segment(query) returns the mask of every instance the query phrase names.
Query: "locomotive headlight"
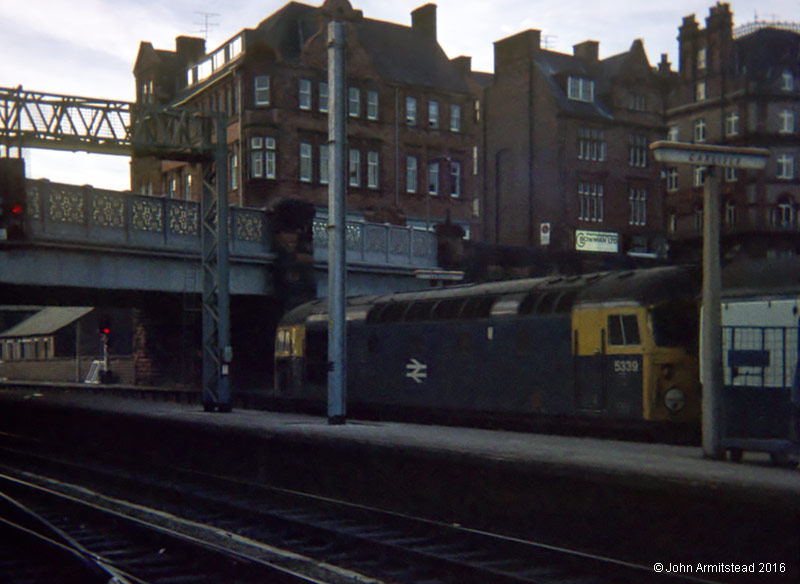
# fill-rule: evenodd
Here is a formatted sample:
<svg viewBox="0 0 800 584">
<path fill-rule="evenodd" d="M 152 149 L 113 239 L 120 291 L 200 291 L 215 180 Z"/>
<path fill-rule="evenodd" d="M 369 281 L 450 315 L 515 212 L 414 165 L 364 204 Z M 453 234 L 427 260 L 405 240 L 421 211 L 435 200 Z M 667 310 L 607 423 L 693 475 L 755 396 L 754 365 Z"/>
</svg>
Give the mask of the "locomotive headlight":
<svg viewBox="0 0 800 584">
<path fill-rule="evenodd" d="M 664 403 L 667 409 L 672 413 L 676 413 L 682 410 L 686 404 L 686 396 L 684 391 L 677 387 L 671 387 L 665 394 L 664 399 Z"/>
</svg>

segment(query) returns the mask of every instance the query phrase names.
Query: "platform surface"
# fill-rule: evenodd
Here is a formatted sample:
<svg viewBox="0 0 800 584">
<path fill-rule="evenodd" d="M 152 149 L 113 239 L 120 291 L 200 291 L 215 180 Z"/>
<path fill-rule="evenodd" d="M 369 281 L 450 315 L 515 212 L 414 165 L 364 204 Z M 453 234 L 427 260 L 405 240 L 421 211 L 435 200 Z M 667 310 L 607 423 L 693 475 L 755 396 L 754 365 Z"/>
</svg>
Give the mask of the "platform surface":
<svg viewBox="0 0 800 584">
<path fill-rule="evenodd" d="M 125 398 L 76 391 L 42 391 L 35 389 L 0 389 L 0 403 L 26 401 L 58 407 L 73 407 L 153 418 L 153 422 L 170 420 L 222 429 L 228 428 L 252 434 L 254 439 L 279 438 L 292 441 L 348 444 L 417 452 L 423 454 L 518 466 L 532 472 L 565 476 L 584 476 L 627 485 L 700 489 L 748 497 L 783 499 L 784 504 L 800 508 L 800 470 L 774 467 L 766 454 L 746 453 L 741 463 L 705 459 L 699 447 L 681 446 L 443 426 L 433 426 L 394 422 L 349 420 L 344 425 L 330 425 L 325 418 L 308 415 L 237 409 L 229 413 L 208 413 L 197 405 Z"/>
</svg>

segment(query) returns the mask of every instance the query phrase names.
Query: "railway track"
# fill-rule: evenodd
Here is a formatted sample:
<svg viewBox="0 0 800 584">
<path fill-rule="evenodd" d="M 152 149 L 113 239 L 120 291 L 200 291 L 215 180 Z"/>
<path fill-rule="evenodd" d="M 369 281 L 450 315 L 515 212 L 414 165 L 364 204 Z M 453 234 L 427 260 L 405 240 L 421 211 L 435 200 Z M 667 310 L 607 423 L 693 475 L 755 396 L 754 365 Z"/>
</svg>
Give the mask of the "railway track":
<svg viewBox="0 0 800 584">
<path fill-rule="evenodd" d="M 142 584 L 159 582 L 209 584 L 223 582 L 251 583 L 272 582 L 290 584 L 311 584 L 320 582 L 241 554 L 232 549 L 215 545 L 172 529 L 162 523 L 148 522 L 37 484 L 0 474 L 0 537 L 5 542 L 0 557 L 0 581 L 17 584 L 62 583 L 91 583 Z"/>
<path fill-rule="evenodd" d="M 650 566 L 642 566 L 526 541 L 303 494 L 171 469 L 137 471 L 130 468 L 56 460 L 15 450 L 2 453 L 6 464 L 1 490 L 38 489 L 51 497 L 68 497 L 68 512 L 43 509 L 24 494 L 18 499 L 38 517 L 69 517 L 66 525 L 56 525 L 69 538 L 75 538 L 80 555 L 137 578 L 136 582 L 250 582 L 250 570 L 275 569 L 283 571 L 281 578 L 303 578 L 307 580 L 283 580 L 261 576 L 260 582 L 403 583 L 425 584 L 514 583 L 633 583 L 699 581 L 695 579 L 669 577 L 653 573 Z M 138 567 L 151 565 L 168 575 L 163 579 L 151 572 L 137 574 Z M 83 505 L 100 514 L 98 524 L 85 518 Z M 142 542 L 126 534 L 138 530 L 149 533 Z M 111 558 L 101 546 L 118 541 Z M 137 528 L 124 528 L 120 536 L 117 526 L 131 520 Z M 131 556 L 136 563 L 128 566 L 119 559 Z M 103 532 L 105 523 L 115 530 Z M 232 568 L 243 571 L 234 578 Z M 219 570 L 229 570 L 219 579 Z"/>
</svg>

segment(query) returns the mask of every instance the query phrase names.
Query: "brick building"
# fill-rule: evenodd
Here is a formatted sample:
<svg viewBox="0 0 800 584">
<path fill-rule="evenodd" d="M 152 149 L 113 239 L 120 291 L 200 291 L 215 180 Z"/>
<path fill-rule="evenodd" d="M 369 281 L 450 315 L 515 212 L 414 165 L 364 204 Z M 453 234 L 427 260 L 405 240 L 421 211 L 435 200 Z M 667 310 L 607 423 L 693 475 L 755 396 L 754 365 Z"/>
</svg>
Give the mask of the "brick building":
<svg viewBox="0 0 800 584">
<path fill-rule="evenodd" d="M 598 56 L 599 43 L 590 40 L 574 46 L 573 55 L 542 49 L 539 30 L 528 30 L 496 42 L 494 80 L 485 88 L 485 194 L 482 217 L 485 240 L 497 243 L 533 247 L 546 254 L 572 254 L 581 258 L 610 259 L 633 250 L 655 255 L 664 249 L 663 191 L 659 170 L 649 156 L 648 144 L 662 136 L 666 85 L 669 78 L 669 63 L 662 62 L 658 69 L 651 68 L 641 40 L 634 41 L 629 51 L 602 60 Z"/>
<path fill-rule="evenodd" d="M 679 30 L 679 83 L 670 101 L 667 113 L 668 139 L 690 142 L 769 148 L 772 154 L 765 171 L 725 170 L 720 178 L 724 253 L 730 256 L 741 254 L 754 257 L 769 255 L 795 255 L 800 253 L 800 183 L 798 123 L 800 116 L 800 23 L 756 22 L 735 29 L 729 4 L 718 3 L 710 9 L 705 28 L 700 27 L 694 15 L 685 16 Z M 666 168 L 667 210 L 670 238 L 678 257 L 690 259 L 699 255 L 702 229 L 702 190 L 707 170 L 703 167 Z"/>
<path fill-rule="evenodd" d="M 327 22 L 333 15 L 347 24 L 348 163 L 348 216 L 372 221 L 432 225 L 448 217 L 468 230 L 478 189 L 475 142 L 478 130 L 471 91 L 460 71 L 464 63 L 450 61 L 437 41 L 436 5 L 426 4 L 411 13 L 411 27 L 369 19 L 346 0 L 328 0 L 320 7 L 291 2 L 251 29 L 245 29 L 207 54 L 202 39 L 178 37 L 175 51 L 155 50 L 149 42 L 141 42 L 134 70 L 138 101 L 225 112 L 228 116 L 229 178 L 231 204 L 268 209 L 282 199 L 300 199 L 314 203 L 320 215 L 326 212 L 328 192 L 327 113 Z M 180 198 L 200 199 L 200 169 L 182 162 L 160 161 L 139 157 L 132 161 L 132 189 Z"/>
</svg>

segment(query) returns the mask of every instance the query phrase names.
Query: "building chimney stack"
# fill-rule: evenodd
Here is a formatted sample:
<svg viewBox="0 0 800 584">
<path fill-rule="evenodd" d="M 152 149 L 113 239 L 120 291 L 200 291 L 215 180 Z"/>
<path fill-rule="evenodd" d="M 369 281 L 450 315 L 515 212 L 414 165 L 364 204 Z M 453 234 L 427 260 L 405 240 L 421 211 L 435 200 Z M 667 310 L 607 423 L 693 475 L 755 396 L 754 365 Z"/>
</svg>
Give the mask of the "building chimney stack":
<svg viewBox="0 0 800 584">
<path fill-rule="evenodd" d="M 588 40 L 581 43 L 573 45 L 573 53 L 575 57 L 579 58 L 585 62 L 590 63 L 597 62 L 599 54 L 599 41 Z"/>
<path fill-rule="evenodd" d="M 467 75 L 472 72 L 472 68 L 471 64 L 472 58 L 469 56 L 462 56 L 464 55 L 451 59 L 451 61 L 456 67 L 462 75 Z"/>
<path fill-rule="evenodd" d="M 541 50 L 541 31 L 536 29 L 529 29 L 495 42 L 494 45 L 494 69 L 495 73 L 500 72 L 513 63 L 522 60 L 530 60 L 537 51 Z"/>
<path fill-rule="evenodd" d="M 436 14 L 437 8 L 436 4 L 430 3 L 418 8 L 411 12 L 412 20 L 412 28 L 421 32 L 428 38 L 434 41 L 437 41 L 437 19 Z"/>
<path fill-rule="evenodd" d="M 205 39 L 197 37 L 179 36 L 176 39 L 176 52 L 182 67 L 195 62 L 205 55 Z"/>
</svg>

